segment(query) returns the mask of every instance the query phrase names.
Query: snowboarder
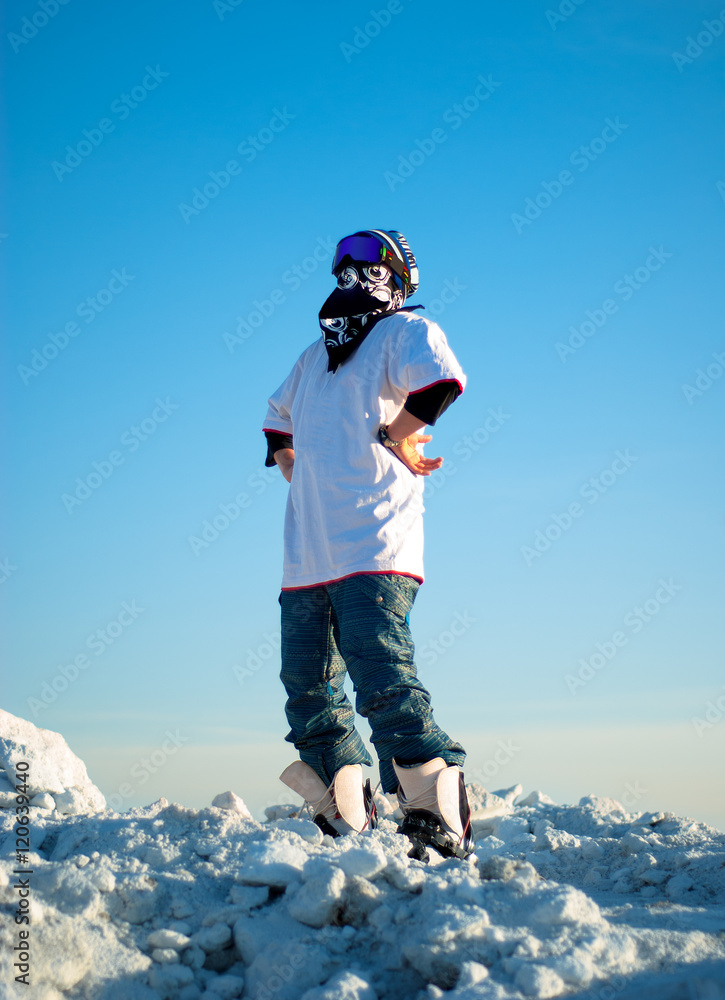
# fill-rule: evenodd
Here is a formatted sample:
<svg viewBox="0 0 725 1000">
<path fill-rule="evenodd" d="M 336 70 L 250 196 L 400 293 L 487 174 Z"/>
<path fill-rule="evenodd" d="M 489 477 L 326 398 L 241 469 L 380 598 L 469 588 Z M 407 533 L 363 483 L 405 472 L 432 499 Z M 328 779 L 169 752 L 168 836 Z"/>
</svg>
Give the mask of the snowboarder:
<svg viewBox="0 0 725 1000">
<path fill-rule="evenodd" d="M 439 327 L 404 304 L 418 287 L 418 266 L 405 238 L 398 231 L 368 230 L 341 239 L 331 265 L 338 284 L 318 313 L 322 335 L 302 353 L 291 372 L 270 399 L 264 427 L 268 445 L 266 466 L 278 465 L 290 485 L 284 529 L 284 567 L 281 594 L 282 679 L 287 693 L 288 742 L 293 742 L 301 757 L 280 776 L 310 804 L 318 826 L 333 836 L 362 830 L 377 823 L 369 780 L 363 785 L 362 766 L 373 762 L 354 724 L 354 710 L 342 686 L 348 670 L 356 691 L 356 710 L 370 722 L 384 793 L 397 793 L 404 817 L 399 830 L 413 841 L 411 855 L 425 859 L 428 844 L 443 854 L 464 857 L 472 851 L 469 809 L 461 767 L 466 751 L 434 722 L 428 692 L 417 677 L 408 617 L 423 576 L 423 479 L 441 466 L 443 458 L 424 458 L 421 446 L 432 439 L 421 430 L 434 423 L 463 390 L 466 378 Z"/>
</svg>

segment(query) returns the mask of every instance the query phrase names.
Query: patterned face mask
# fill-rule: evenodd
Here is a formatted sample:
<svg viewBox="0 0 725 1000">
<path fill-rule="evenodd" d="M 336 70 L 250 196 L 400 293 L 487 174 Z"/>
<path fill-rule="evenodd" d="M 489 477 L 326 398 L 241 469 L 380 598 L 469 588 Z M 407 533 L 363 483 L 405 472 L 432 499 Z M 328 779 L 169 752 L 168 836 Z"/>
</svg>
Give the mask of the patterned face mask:
<svg viewBox="0 0 725 1000">
<path fill-rule="evenodd" d="M 337 287 L 325 302 L 319 314 L 319 321 L 328 357 L 328 371 L 334 371 L 356 348 L 379 320 L 401 308 L 405 300 L 405 295 L 400 285 L 400 280 L 386 264 L 351 262 L 342 268 L 337 275 Z"/>
</svg>

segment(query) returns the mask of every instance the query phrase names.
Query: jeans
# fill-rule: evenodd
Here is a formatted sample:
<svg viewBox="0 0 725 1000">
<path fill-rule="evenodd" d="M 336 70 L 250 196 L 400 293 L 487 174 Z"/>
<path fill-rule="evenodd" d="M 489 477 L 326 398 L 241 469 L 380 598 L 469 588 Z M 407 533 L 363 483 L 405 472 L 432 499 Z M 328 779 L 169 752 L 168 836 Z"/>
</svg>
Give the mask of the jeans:
<svg viewBox="0 0 725 1000">
<path fill-rule="evenodd" d="M 394 758 L 399 765 L 415 765 L 439 756 L 449 764 L 463 764 L 466 751 L 439 728 L 433 717 L 428 692 L 417 677 L 408 616 L 420 584 L 414 579 L 398 574 L 357 574 L 332 583 L 298 590 L 282 591 L 279 600 L 282 609 L 281 646 L 282 666 L 281 677 L 288 696 L 285 710 L 291 732 L 284 738 L 295 745 L 302 760 L 314 769 L 327 786 L 338 769 L 347 764 L 373 764 L 354 723 L 354 710 L 343 688 L 345 674 L 348 670 L 356 692 L 356 710 L 369 721 L 379 762 L 382 787 L 386 793 L 396 792 L 398 783 L 392 764 Z"/>
</svg>

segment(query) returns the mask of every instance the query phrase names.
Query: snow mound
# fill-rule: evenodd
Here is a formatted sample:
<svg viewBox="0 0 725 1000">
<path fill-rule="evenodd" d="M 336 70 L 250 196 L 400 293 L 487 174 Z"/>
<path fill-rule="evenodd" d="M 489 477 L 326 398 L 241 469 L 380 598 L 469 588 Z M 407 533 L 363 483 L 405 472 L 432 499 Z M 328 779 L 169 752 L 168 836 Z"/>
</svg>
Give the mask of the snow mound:
<svg viewBox="0 0 725 1000">
<path fill-rule="evenodd" d="M 16 861 L 14 814 L 0 810 L 0 909 L 0 998 L 38 1000 L 328 1000 L 517 1000 L 564 997 L 725 1000 L 725 834 L 667 813 L 634 815 L 612 800 L 588 797 L 576 806 L 557 805 L 541 792 L 522 797 L 520 786 L 494 793 L 472 784 L 469 789 L 479 830 L 475 854 L 465 861 L 432 857 L 429 866 L 413 860 L 382 797 L 379 829 L 333 840 L 292 807 L 269 808 L 266 822 L 256 822 L 236 794 L 222 792 L 208 809 L 194 810 L 162 800 L 123 814 L 66 815 L 33 806 L 28 815 L 31 847 L 23 864 Z M 16 956 L 29 949 L 30 987 L 14 983 Z M 30 906 L 19 908 L 18 868 L 29 868 Z M 27 925 L 13 922 L 17 912 L 27 913 Z"/>
<path fill-rule="evenodd" d="M 90 781 L 85 764 L 70 749 L 64 738 L 58 733 L 38 727 L 27 721 L 0 709 L 0 808 L 15 807 L 16 764 L 29 765 L 19 773 L 26 777 L 29 795 L 35 806 L 44 809 L 55 809 L 64 814 L 78 814 L 100 811 L 106 807 L 106 801 L 99 789 Z"/>
</svg>

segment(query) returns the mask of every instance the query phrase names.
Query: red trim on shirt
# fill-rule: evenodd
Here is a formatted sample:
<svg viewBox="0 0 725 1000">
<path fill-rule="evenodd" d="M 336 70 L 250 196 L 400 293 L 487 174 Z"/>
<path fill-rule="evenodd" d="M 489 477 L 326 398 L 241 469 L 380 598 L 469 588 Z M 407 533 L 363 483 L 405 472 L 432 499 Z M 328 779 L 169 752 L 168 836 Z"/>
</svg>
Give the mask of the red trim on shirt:
<svg viewBox="0 0 725 1000">
<path fill-rule="evenodd" d="M 444 383 L 453 383 L 457 384 L 461 394 L 464 390 L 459 380 L 455 379 L 440 379 L 435 382 L 423 387 L 420 389 L 412 391 L 407 395 L 414 395 L 421 392 L 425 391 L 430 388 L 436 385 Z"/>
<path fill-rule="evenodd" d="M 282 592 L 302 590 L 314 587 L 324 586 L 344 580 L 357 575 L 397 575 L 409 577 L 414 579 L 421 584 L 425 581 L 423 578 L 414 574 L 395 571 L 359 571 L 357 572 L 348 574 L 342 577 L 324 581 L 314 584 L 295 587 L 281 587 Z"/>
<path fill-rule="evenodd" d="M 264 428 L 264 426 L 262 430 L 264 434 L 268 432 L 270 433 L 274 433 L 289 436 L 293 435 L 289 432 L 280 430 L 276 428 Z"/>
</svg>

